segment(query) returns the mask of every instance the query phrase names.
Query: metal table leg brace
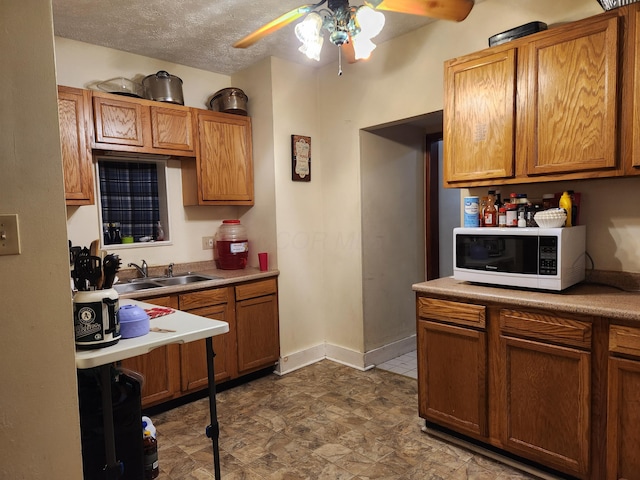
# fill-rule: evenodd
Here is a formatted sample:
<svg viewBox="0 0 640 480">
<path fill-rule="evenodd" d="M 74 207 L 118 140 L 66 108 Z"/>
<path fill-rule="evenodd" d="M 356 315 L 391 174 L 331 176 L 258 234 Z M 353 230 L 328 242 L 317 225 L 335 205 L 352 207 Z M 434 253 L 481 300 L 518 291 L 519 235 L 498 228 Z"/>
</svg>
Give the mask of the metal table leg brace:
<svg viewBox="0 0 640 480">
<path fill-rule="evenodd" d="M 215 354 L 213 350 L 212 338 L 208 337 L 206 340 L 207 362 L 208 376 L 209 398 L 210 416 L 211 423 L 206 429 L 206 436 L 212 439 L 213 449 L 214 470 L 215 478 L 217 480 L 221 480 L 219 446 L 219 426 L 217 418 L 216 393 L 216 388 L 214 374 L 214 360 Z"/>
</svg>

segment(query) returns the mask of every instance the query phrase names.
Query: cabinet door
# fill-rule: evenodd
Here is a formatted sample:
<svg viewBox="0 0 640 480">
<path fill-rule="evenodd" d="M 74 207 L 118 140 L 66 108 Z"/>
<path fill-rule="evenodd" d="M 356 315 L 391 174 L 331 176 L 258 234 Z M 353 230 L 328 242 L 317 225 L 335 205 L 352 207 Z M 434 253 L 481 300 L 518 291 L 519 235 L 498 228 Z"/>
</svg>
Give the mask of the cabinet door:
<svg viewBox="0 0 640 480">
<path fill-rule="evenodd" d="M 622 105 L 632 104 L 632 108 L 622 109 L 622 128 L 625 132 L 624 139 L 630 143 L 630 150 L 625 143 L 622 147 L 622 154 L 626 169 L 624 173 L 634 175 L 640 174 L 640 137 L 637 133 L 640 127 L 640 5 L 632 5 L 628 7 L 630 11 L 627 25 L 629 30 L 628 37 L 631 41 L 625 44 L 624 54 L 632 56 L 629 59 L 625 58 L 626 62 L 625 69 L 625 78 L 627 82 L 623 82 L 623 89 Z"/>
<path fill-rule="evenodd" d="M 547 35 L 526 45 L 528 60 L 528 126 L 529 130 L 528 175 L 568 174 L 580 171 L 580 178 L 602 176 L 599 171 L 616 168 L 617 123 L 618 105 L 617 90 L 619 43 L 618 29 L 619 19 L 616 15 L 595 21 L 581 22 L 554 35 Z"/>
<path fill-rule="evenodd" d="M 230 379 L 234 376 L 233 367 L 229 360 L 233 359 L 235 330 L 232 325 L 227 303 L 213 306 L 190 310 L 189 313 L 207 318 L 229 322 L 229 332 L 213 337 L 214 361 L 214 378 L 216 383 Z M 208 387 L 208 374 L 206 348 L 206 340 L 198 340 L 180 346 L 181 358 L 181 388 L 183 392 L 198 390 Z"/>
<path fill-rule="evenodd" d="M 516 93 L 516 49 L 508 49 L 501 52 L 472 57 L 466 61 L 448 63 L 445 68 L 444 151 L 444 174 L 446 182 L 464 182 L 468 184 L 472 181 L 509 178 L 515 174 Z"/>
<path fill-rule="evenodd" d="M 273 294 L 244 300 L 236 302 L 237 357 L 238 363 L 238 373 L 242 375 L 249 372 L 274 365 L 279 360 L 279 329 L 277 296 Z"/>
<path fill-rule="evenodd" d="M 180 354 L 178 345 L 168 345 L 157 348 L 146 354 L 123 360 L 120 366 L 133 371 L 142 374 L 144 378 L 144 384 L 142 390 L 142 406 L 145 407 L 161 403 L 174 398 L 179 395 L 180 387 Z M 144 299 L 146 303 L 177 309 L 178 305 L 177 296 L 167 296 Z"/>
<path fill-rule="evenodd" d="M 607 428 L 608 432 L 607 439 L 608 450 L 607 461 L 607 480 L 640 480 L 640 472 L 640 361 L 635 361 L 610 357 L 609 362 L 609 384 Z"/>
<path fill-rule="evenodd" d="M 419 412 L 421 417 L 438 424 L 475 437 L 484 437 L 488 436 L 487 417 L 487 342 L 485 333 L 473 329 L 418 320 L 418 364 Z"/>
<path fill-rule="evenodd" d="M 191 109 L 187 107 L 163 107 L 151 106 L 152 147 L 159 149 L 164 149 L 177 150 L 185 152 L 194 152 L 193 117 L 193 113 Z"/>
<path fill-rule="evenodd" d="M 204 204 L 253 205 L 253 171 L 251 129 L 251 121 L 249 117 L 205 111 L 198 113 L 199 153 L 197 160 L 197 183 L 199 191 L 198 204 Z"/>
<path fill-rule="evenodd" d="M 113 98 L 109 95 L 103 96 L 94 93 L 93 98 L 95 133 L 95 144 L 122 145 L 140 147 L 144 147 L 144 123 L 149 123 L 148 116 L 148 107 L 140 103 Z"/>
<path fill-rule="evenodd" d="M 500 337 L 501 352 L 500 397 L 497 405 L 499 414 L 504 416 L 501 437 L 505 449 L 540 463 L 581 478 L 586 478 L 589 470 L 590 434 L 590 353 L 571 348 L 504 336 Z"/>
<path fill-rule="evenodd" d="M 90 111 L 91 95 L 89 91 L 68 87 L 58 86 L 58 107 L 65 189 L 66 205 L 89 205 L 94 203 L 94 192 L 91 144 L 91 115 Z"/>
</svg>

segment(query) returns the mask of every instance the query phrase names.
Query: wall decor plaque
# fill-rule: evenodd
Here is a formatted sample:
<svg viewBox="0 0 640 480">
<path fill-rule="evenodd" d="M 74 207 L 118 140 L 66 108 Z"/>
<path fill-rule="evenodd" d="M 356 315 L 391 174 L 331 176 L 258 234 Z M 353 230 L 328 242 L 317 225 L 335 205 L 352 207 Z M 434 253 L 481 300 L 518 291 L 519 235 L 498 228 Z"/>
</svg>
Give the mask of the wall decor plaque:
<svg viewBox="0 0 640 480">
<path fill-rule="evenodd" d="M 292 181 L 310 182 L 311 178 L 311 137 L 296 135 L 291 135 L 292 145 Z"/>
</svg>

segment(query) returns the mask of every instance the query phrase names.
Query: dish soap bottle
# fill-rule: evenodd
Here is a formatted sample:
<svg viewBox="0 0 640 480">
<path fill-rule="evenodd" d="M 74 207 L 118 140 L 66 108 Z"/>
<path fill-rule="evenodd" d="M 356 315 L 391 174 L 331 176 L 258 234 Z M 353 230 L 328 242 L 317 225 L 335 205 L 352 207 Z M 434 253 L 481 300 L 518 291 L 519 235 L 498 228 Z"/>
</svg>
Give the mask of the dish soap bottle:
<svg viewBox="0 0 640 480">
<path fill-rule="evenodd" d="M 163 241 L 165 236 L 164 231 L 164 230 L 160 221 L 158 221 L 156 227 L 156 241 Z"/>
<path fill-rule="evenodd" d="M 565 227 L 572 227 L 572 201 L 568 191 L 564 191 L 559 201 L 559 207 L 565 210 L 567 214 L 565 223 Z"/>
</svg>

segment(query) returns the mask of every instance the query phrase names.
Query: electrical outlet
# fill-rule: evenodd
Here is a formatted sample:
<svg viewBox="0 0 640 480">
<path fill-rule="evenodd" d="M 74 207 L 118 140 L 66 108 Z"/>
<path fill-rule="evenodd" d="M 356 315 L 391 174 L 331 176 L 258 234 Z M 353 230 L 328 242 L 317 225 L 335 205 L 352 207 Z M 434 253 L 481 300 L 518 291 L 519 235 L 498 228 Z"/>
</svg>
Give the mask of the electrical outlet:
<svg viewBox="0 0 640 480">
<path fill-rule="evenodd" d="M 0 255 L 12 255 L 21 254 L 20 245 L 18 223 L 18 214 L 9 214 L 7 215 L 0 215 Z"/>
<path fill-rule="evenodd" d="M 214 247 L 214 238 L 216 237 L 210 236 L 208 237 L 202 237 L 202 249 L 204 250 L 209 249 L 213 249 Z"/>
</svg>

